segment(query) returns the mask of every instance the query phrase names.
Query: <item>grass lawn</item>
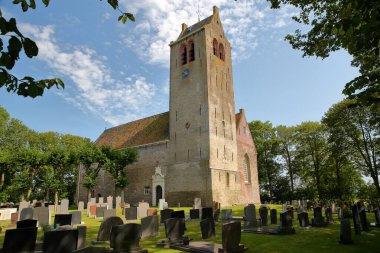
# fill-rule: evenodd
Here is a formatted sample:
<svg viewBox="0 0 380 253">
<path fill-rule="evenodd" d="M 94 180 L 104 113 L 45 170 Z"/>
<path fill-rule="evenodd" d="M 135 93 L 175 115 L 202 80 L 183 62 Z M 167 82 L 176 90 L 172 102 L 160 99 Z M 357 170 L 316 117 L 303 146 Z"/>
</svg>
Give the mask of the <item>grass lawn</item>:
<svg viewBox="0 0 380 253">
<path fill-rule="evenodd" d="M 305 230 L 299 228 L 298 220 L 294 220 L 293 224 L 296 230 L 296 234 L 292 235 L 276 235 L 242 234 L 242 238 L 241 242 L 249 248 L 248 252 L 263 252 L 267 253 L 272 252 L 287 252 L 291 253 L 298 252 L 316 252 L 320 253 L 339 252 L 345 253 L 356 252 L 380 252 L 380 228 L 374 228 L 369 232 L 364 232 L 360 235 L 355 235 L 352 227 L 352 237 L 355 243 L 351 245 L 341 245 L 336 242 L 339 237 L 339 224 L 330 225 L 324 228 L 312 228 Z M 82 220 L 87 226 L 87 244 L 90 245 L 91 241 L 97 238 L 98 229 L 103 219 L 88 218 L 85 211 Z M 150 252 L 179 252 L 174 250 L 156 248 L 156 243 L 165 238 L 164 226 L 160 226 L 160 236 L 149 238 L 141 241 L 141 246 L 145 248 Z M 194 240 L 201 240 L 200 226 L 198 221 L 186 222 L 187 230 L 185 234 Z M 4 230 L 14 228 L 9 221 L 0 221 L 0 225 L 3 227 L 3 231 L 0 235 L 0 245 L 2 245 L 4 234 Z M 211 241 L 221 243 L 221 223 L 216 224 L 216 232 L 217 236 Z M 242 216 L 243 212 L 243 206 L 233 206 L 233 216 Z M 185 210 L 187 216 L 190 208 L 172 208 L 175 210 Z M 374 219 L 373 214 L 368 214 L 368 218 L 372 223 Z M 271 208 L 277 208 L 279 214 L 281 206 L 270 205 Z M 42 237 L 42 232 L 40 228 L 38 238 Z M 120 210 L 117 214 L 122 217 Z M 313 214 L 309 213 L 309 220 Z M 337 220 L 336 216 L 333 217 Z"/>
</svg>

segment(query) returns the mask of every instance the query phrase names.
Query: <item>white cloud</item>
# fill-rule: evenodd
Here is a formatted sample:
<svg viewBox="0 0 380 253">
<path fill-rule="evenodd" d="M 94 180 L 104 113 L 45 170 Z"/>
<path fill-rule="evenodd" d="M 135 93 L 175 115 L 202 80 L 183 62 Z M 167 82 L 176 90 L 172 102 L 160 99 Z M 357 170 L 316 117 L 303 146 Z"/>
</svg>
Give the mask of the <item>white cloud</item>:
<svg viewBox="0 0 380 253">
<path fill-rule="evenodd" d="M 86 47 L 78 47 L 69 52 L 63 51 L 54 36 L 54 26 L 37 26 L 29 24 L 22 24 L 19 29 L 26 35 L 32 36 L 39 48 L 38 58 L 44 61 L 55 71 L 60 75 L 70 79 L 75 85 L 75 87 L 67 87 L 61 95 L 68 101 L 76 106 L 99 115 L 108 123 L 115 125 L 139 118 L 143 115 L 150 114 L 152 109 L 153 98 L 157 95 L 157 88 L 155 84 L 148 82 L 142 75 L 133 75 L 126 78 L 117 79 L 113 77 L 111 71 L 106 64 L 106 58 L 97 55 L 96 52 Z"/>
<path fill-rule="evenodd" d="M 214 0 L 204 1 L 182 0 L 130 0 L 126 1 L 121 1 L 123 8 L 134 13 L 138 23 L 131 33 L 131 29 L 122 38 L 125 43 L 142 59 L 152 64 L 158 64 L 169 67 L 169 43 L 177 38 L 180 32 L 182 22 L 191 25 L 198 21 L 198 1 L 200 18 L 202 19 L 212 15 L 212 7 L 215 5 L 219 7 L 223 25 L 233 49 L 233 58 L 237 58 L 242 59 L 249 56 L 259 44 L 259 34 L 266 30 L 282 28 L 288 24 L 292 14 L 292 8 L 286 7 L 276 10 L 271 10 L 269 4 L 266 0 L 241 0 L 237 1 L 227 0 Z"/>
</svg>

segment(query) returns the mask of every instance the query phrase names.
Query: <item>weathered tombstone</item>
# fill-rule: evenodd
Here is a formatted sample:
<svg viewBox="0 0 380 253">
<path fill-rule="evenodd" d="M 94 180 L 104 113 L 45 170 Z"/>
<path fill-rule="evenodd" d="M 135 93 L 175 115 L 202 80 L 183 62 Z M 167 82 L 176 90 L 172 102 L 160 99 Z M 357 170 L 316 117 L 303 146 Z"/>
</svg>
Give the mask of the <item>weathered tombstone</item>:
<svg viewBox="0 0 380 253">
<path fill-rule="evenodd" d="M 159 199 L 159 204 L 158 202 L 159 210 L 164 210 L 165 208 L 164 207 L 165 199 Z"/>
<path fill-rule="evenodd" d="M 19 214 L 18 212 L 14 213 L 11 213 L 11 224 L 13 225 L 17 223 Z"/>
<path fill-rule="evenodd" d="M 141 253 L 145 253 L 148 251 L 140 248 L 139 243 L 141 235 L 140 233 L 141 229 L 141 225 L 139 224 L 129 223 L 131 224 L 126 224 L 112 227 L 110 238 L 110 247 L 113 248 L 113 252 L 126 252 Z"/>
<path fill-rule="evenodd" d="M 213 219 L 213 208 L 209 207 L 206 207 L 201 209 L 202 210 L 201 213 L 201 220 L 207 219 L 209 218 Z"/>
<path fill-rule="evenodd" d="M 19 208 L 18 211 L 20 215 L 22 210 L 22 209 L 30 207 L 29 206 L 29 202 L 25 201 L 21 201 L 19 204 Z"/>
<path fill-rule="evenodd" d="M 86 242 L 86 238 L 87 228 L 86 226 L 77 226 L 78 234 L 77 249 L 81 249 L 85 247 Z"/>
<path fill-rule="evenodd" d="M 56 214 L 54 220 L 54 227 L 60 226 L 64 226 L 69 225 L 71 226 L 72 216 L 72 214 Z"/>
<path fill-rule="evenodd" d="M 92 203 L 96 204 L 96 198 L 91 198 L 90 201 L 90 203 Z"/>
<path fill-rule="evenodd" d="M 0 208 L 0 221 L 3 220 L 11 220 L 11 215 L 12 213 L 16 213 L 17 212 L 17 208 Z"/>
<path fill-rule="evenodd" d="M 300 226 L 301 227 L 303 228 L 308 227 L 310 226 L 308 214 L 307 212 L 302 212 L 298 214 L 298 218 Z"/>
<path fill-rule="evenodd" d="M 104 198 L 103 197 L 99 197 L 98 200 L 98 204 L 103 204 L 104 202 Z"/>
<path fill-rule="evenodd" d="M 244 211 L 245 219 L 244 226 L 248 228 L 249 227 L 256 227 L 258 226 L 256 218 L 256 212 L 255 205 L 253 204 L 249 204 L 248 206 L 244 207 Z"/>
<path fill-rule="evenodd" d="M 34 227 L 32 228 L 14 229 L 10 229 L 6 230 L 3 243 L 3 247 L 1 251 L 2 252 L 8 253 L 15 252 L 34 252 L 36 243 L 37 236 L 37 232 L 38 228 Z"/>
<path fill-rule="evenodd" d="M 105 211 L 104 209 L 103 219 L 106 219 L 110 217 L 116 216 L 116 209 L 106 209 Z"/>
<path fill-rule="evenodd" d="M 61 201 L 60 210 L 60 214 L 68 214 L 69 200 L 67 199 L 62 199 Z"/>
<path fill-rule="evenodd" d="M 215 223 L 213 219 L 205 219 L 200 222 L 202 237 L 202 239 L 207 239 L 211 237 L 215 237 Z"/>
<path fill-rule="evenodd" d="M 185 219 L 171 218 L 166 220 L 165 221 L 165 229 L 166 235 L 169 241 L 170 242 L 174 242 L 181 241 L 183 238 L 184 233 L 185 229 Z"/>
<path fill-rule="evenodd" d="M 17 222 L 16 227 L 17 229 L 26 228 L 32 228 L 37 227 L 37 220 L 29 219 L 25 219 L 27 220 L 22 220 Z"/>
<path fill-rule="evenodd" d="M 190 219 L 199 219 L 200 217 L 199 212 L 200 214 L 199 210 L 200 211 L 199 209 L 190 209 L 189 213 L 190 217 Z"/>
<path fill-rule="evenodd" d="M 259 212 L 261 220 L 262 226 L 267 226 L 268 224 L 268 208 L 266 206 L 262 206 L 259 208 Z"/>
<path fill-rule="evenodd" d="M 360 221 L 358 209 L 356 205 L 354 205 L 351 207 L 352 213 L 352 215 L 354 227 L 355 234 L 359 234 L 361 233 L 360 226 Z"/>
<path fill-rule="evenodd" d="M 349 244 L 353 243 L 353 242 L 351 238 L 351 231 L 350 220 L 348 219 L 343 219 L 341 220 L 340 229 L 340 238 L 339 243 L 344 244 Z"/>
<path fill-rule="evenodd" d="M 137 208 L 135 207 L 129 207 L 131 208 L 126 208 L 125 211 L 125 216 L 126 220 L 137 220 L 138 216 L 137 218 Z"/>
<path fill-rule="evenodd" d="M 71 222 L 72 227 L 73 225 L 77 225 L 81 224 L 81 222 L 82 212 L 80 211 L 75 211 L 71 213 L 72 217 Z"/>
<path fill-rule="evenodd" d="M 44 239 L 42 247 L 42 251 L 45 253 L 70 253 L 76 249 L 77 248 L 78 236 L 78 230 L 61 230 L 59 231 L 53 231 L 45 232 L 44 235 Z"/>
<path fill-rule="evenodd" d="M 115 201 L 116 203 L 116 204 L 115 208 L 117 209 L 121 208 L 121 197 L 119 196 L 117 196 Z"/>
<path fill-rule="evenodd" d="M 93 205 L 90 205 L 90 217 L 96 217 L 96 213 L 97 207 L 95 204 L 91 204 Z"/>
<path fill-rule="evenodd" d="M 156 236 L 159 234 L 159 229 L 158 216 L 148 216 L 141 219 L 141 239 L 144 239 L 149 237 Z"/>
<path fill-rule="evenodd" d="M 295 232 L 294 228 L 293 228 L 291 215 L 288 212 L 290 211 L 285 211 L 280 214 L 280 224 L 279 233 L 286 234 L 294 234 Z"/>
<path fill-rule="evenodd" d="M 147 211 L 149 208 L 149 204 L 146 202 L 140 202 L 137 208 L 137 210 L 138 218 L 142 218 L 147 216 Z"/>
<path fill-rule="evenodd" d="M 201 209 L 202 207 L 201 202 L 201 198 L 195 198 L 194 201 L 194 209 Z"/>
<path fill-rule="evenodd" d="M 224 209 L 222 210 L 221 211 L 221 220 L 223 221 L 227 221 L 232 219 L 232 209 Z"/>
<path fill-rule="evenodd" d="M 96 207 L 96 218 L 103 217 L 104 217 L 104 211 L 108 208 L 104 207 Z"/>
<path fill-rule="evenodd" d="M 97 237 L 97 240 L 92 242 L 93 243 L 100 243 L 111 240 L 110 239 L 110 236 L 112 227 L 115 226 L 123 225 L 123 222 L 121 218 L 117 216 L 113 216 L 115 217 L 110 217 L 103 221 L 100 226 L 99 229 Z"/>
<path fill-rule="evenodd" d="M 107 209 L 113 209 L 113 197 L 112 196 L 108 196 L 107 199 L 107 207 L 108 205 Z"/>
<path fill-rule="evenodd" d="M 78 211 L 81 211 L 83 214 L 84 208 L 84 202 L 83 201 L 79 201 L 78 206 Z"/>
<path fill-rule="evenodd" d="M 183 219 L 185 218 L 185 214 L 184 210 L 178 210 L 180 211 L 175 211 L 171 212 L 171 218 L 183 218 Z"/>
<path fill-rule="evenodd" d="M 158 214 L 157 209 L 155 208 L 149 208 L 147 211 L 147 216 L 153 216 Z"/>
<path fill-rule="evenodd" d="M 54 213 L 55 211 L 55 205 L 48 205 L 48 208 L 51 213 Z"/>
<path fill-rule="evenodd" d="M 315 207 L 313 210 L 312 226 L 318 227 L 325 226 L 326 226 L 326 223 L 322 214 L 322 208 L 320 207 Z"/>
<path fill-rule="evenodd" d="M 334 224 L 332 209 L 329 207 L 327 208 L 325 208 L 325 213 L 326 221 L 327 223 L 331 223 Z"/>
<path fill-rule="evenodd" d="M 173 209 L 166 209 L 161 211 L 160 212 L 160 223 L 164 223 L 166 220 L 171 218 L 171 212 L 173 212 Z"/>
<path fill-rule="evenodd" d="M 271 224 L 277 224 L 277 210 L 275 209 L 271 209 L 270 212 L 271 220 Z"/>
<path fill-rule="evenodd" d="M 33 219 L 34 213 L 34 212 L 33 208 L 31 208 L 27 207 L 29 208 L 24 208 L 21 210 L 20 219 L 18 220 Z"/>
<path fill-rule="evenodd" d="M 45 225 L 49 225 L 51 222 L 51 216 L 48 208 L 44 207 L 38 207 L 34 209 L 34 214 L 38 221 L 38 226 L 41 227 Z"/>
<path fill-rule="evenodd" d="M 241 223 L 238 221 L 233 222 L 227 223 L 222 226 L 222 243 L 224 252 L 228 253 L 229 252 L 242 252 L 247 249 L 242 245 L 240 244 L 241 238 Z"/>
</svg>

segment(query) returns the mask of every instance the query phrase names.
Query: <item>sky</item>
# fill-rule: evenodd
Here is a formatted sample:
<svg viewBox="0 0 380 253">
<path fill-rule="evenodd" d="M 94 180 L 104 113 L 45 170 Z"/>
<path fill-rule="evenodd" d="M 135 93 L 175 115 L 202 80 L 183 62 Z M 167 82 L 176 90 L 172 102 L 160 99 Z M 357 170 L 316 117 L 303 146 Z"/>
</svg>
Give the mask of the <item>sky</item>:
<svg viewBox="0 0 380 253">
<path fill-rule="evenodd" d="M 117 21 L 119 13 L 111 8 L 106 1 L 82 0 L 51 1 L 47 9 L 37 0 L 37 9 L 23 13 L 19 5 L 13 5 L 10 1 L 0 0 L 0 8 L 5 18 L 16 17 L 20 32 L 34 40 L 39 48 L 39 55 L 31 60 L 23 54 L 11 73 L 19 77 L 32 76 L 38 79 L 58 77 L 64 81 L 65 89 L 53 89 L 45 91 L 44 96 L 33 99 L 18 96 L 0 89 L 0 104 L 15 118 L 19 119 L 30 128 L 40 132 L 52 131 L 77 135 L 95 140 L 107 128 L 167 111 L 169 107 L 169 43 L 179 36 L 182 22 L 191 25 L 211 15 L 213 5 L 218 6 L 223 27 L 232 47 L 232 56 L 236 111 L 243 107 L 248 121 L 258 120 L 271 122 L 275 125 L 297 125 L 304 121 L 319 121 L 330 107 L 344 98 L 342 91 L 346 83 L 358 75 L 358 71 L 350 65 L 351 57 L 344 51 L 334 52 L 328 59 L 303 58 L 301 51 L 294 50 L 283 38 L 297 29 L 308 30 L 291 19 L 298 11 L 290 6 L 273 11 L 265 0 L 198 0 L 120 0 L 120 8 L 134 14 L 136 21 L 123 24 Z"/>
</svg>

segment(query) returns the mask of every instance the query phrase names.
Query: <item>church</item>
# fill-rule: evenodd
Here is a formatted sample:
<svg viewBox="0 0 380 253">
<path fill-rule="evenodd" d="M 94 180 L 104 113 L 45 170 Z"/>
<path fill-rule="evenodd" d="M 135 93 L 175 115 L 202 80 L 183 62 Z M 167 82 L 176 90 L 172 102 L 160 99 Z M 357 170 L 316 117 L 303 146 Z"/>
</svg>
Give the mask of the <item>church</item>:
<svg viewBox="0 0 380 253">
<path fill-rule="evenodd" d="M 213 7 L 213 15 L 189 27 L 184 24 L 177 40 L 170 43 L 170 96 L 169 111 L 107 129 L 96 140 L 96 146 L 108 145 L 120 149 L 131 147 L 137 149 L 139 157 L 138 161 L 126 167 L 129 185 L 124 189 L 126 202 L 132 204 L 144 201 L 155 207 L 159 199 L 164 198 L 170 206 L 192 206 L 195 198 L 201 198 L 202 206 L 210 206 L 217 202 L 224 206 L 231 206 L 237 204 L 260 203 L 256 149 L 242 108 L 235 114 L 234 88 L 232 72 L 231 47 L 222 27 L 218 7 Z M 97 179 L 97 186 L 93 192 L 93 196 L 114 196 L 114 184 L 110 176 L 102 169 Z M 80 182 L 83 177 L 80 173 L 78 185 L 78 199 L 87 202 L 87 192 Z"/>
</svg>

